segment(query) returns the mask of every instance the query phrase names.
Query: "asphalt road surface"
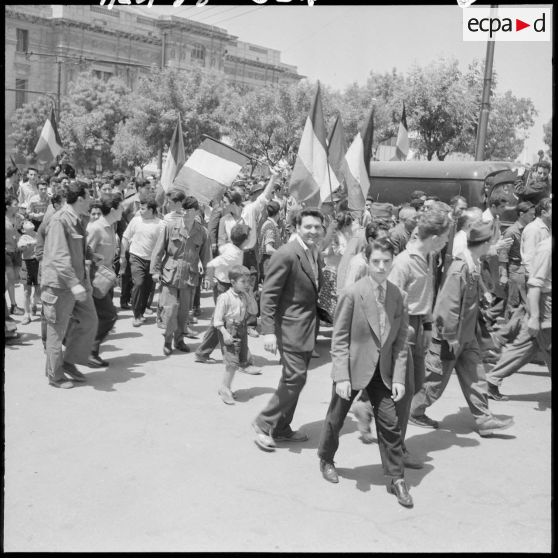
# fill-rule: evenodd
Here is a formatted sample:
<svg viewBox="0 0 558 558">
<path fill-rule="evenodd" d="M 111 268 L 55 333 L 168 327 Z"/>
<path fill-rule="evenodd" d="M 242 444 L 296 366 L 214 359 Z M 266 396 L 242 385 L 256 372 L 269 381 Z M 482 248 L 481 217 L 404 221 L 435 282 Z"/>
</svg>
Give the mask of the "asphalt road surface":
<svg viewBox="0 0 558 558">
<path fill-rule="evenodd" d="M 264 351 L 262 338 L 248 340 L 261 376 L 239 375 L 235 378 L 236 406 L 226 406 L 216 395 L 224 365 L 195 364 L 193 354 L 162 355 L 163 339 L 152 315 L 142 327 L 133 328 L 131 311 L 121 311 L 114 331 L 102 346 L 102 356 L 111 362 L 107 369 L 80 368 L 89 378 L 85 385 L 69 390 L 54 389 L 46 383 L 39 319 L 18 329 L 28 335 L 25 344 L 5 347 L 5 449 L 4 550 L 63 552 L 113 551 L 390 552 L 551 552 L 551 379 L 545 368 L 532 364 L 505 381 L 501 392 L 511 395 L 508 402 L 490 402 L 496 416 L 514 416 L 516 426 L 490 439 L 480 438 L 454 375 L 441 399 L 429 409 L 428 415 L 442 422 L 438 431 L 408 425 L 407 448 L 426 463 L 422 470 L 407 470 L 406 477 L 416 507 L 405 509 L 386 491 L 377 444 L 365 445 L 360 441 L 355 418 L 349 413 L 335 460 L 341 480 L 336 486 L 325 482 L 320 473 L 316 449 L 331 393 L 328 328 L 318 340 L 319 359 L 314 359 L 292 423 L 311 435 L 303 444 L 280 444 L 275 453 L 264 453 L 254 444 L 251 422 L 266 403 L 281 376 L 278 358 Z M 202 334 L 214 305 L 208 293 L 202 293 L 203 315 L 194 329 Z M 22 288 L 16 290 L 21 305 Z M 192 348 L 199 342 L 187 340 Z"/>
</svg>

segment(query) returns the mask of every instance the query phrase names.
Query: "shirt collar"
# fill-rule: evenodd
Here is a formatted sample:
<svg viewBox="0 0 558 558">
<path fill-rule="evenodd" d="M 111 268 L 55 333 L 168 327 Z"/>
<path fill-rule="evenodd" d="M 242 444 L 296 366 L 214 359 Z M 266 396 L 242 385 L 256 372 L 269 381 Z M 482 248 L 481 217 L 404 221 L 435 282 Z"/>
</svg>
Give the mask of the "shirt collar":
<svg viewBox="0 0 558 558">
<path fill-rule="evenodd" d="M 428 262 L 427 256 L 426 256 L 418 249 L 416 241 L 411 240 L 408 244 L 407 243 L 406 249 L 409 255 L 418 257 L 426 262 Z"/>
<path fill-rule="evenodd" d="M 81 220 L 81 216 L 76 212 L 74 208 L 71 204 L 67 204 L 66 207 L 66 211 L 72 216 L 74 220 L 79 221 Z"/>
<path fill-rule="evenodd" d="M 113 225 L 109 224 L 104 215 L 101 215 L 101 216 L 98 220 L 101 226 L 107 228 L 112 226 Z"/>
<path fill-rule="evenodd" d="M 536 223 L 536 226 L 541 229 L 549 230 L 548 226 L 546 225 L 540 217 L 538 217 L 532 222 Z"/>
<path fill-rule="evenodd" d="M 385 280 L 381 283 L 376 282 L 376 280 L 370 275 L 367 276 L 370 278 L 373 287 L 375 291 L 377 291 L 379 286 L 381 285 L 383 288 L 385 293 L 387 289 L 387 279 Z"/>
</svg>

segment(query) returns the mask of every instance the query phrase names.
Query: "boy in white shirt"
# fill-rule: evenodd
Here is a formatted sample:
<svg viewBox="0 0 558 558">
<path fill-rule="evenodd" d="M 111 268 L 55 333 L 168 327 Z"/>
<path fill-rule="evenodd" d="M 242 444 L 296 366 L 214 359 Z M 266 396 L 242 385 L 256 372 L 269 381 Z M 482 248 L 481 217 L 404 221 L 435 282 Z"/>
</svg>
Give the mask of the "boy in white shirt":
<svg viewBox="0 0 558 558">
<path fill-rule="evenodd" d="M 224 403 L 231 405 L 235 403 L 231 388 L 232 381 L 235 373 L 248 358 L 247 331 L 246 321 L 249 314 L 257 313 L 257 307 L 254 309 L 254 299 L 248 297 L 246 293 L 250 287 L 250 270 L 243 266 L 233 266 L 229 272 L 230 288 L 218 296 L 213 318 L 213 323 L 218 332 L 222 352 L 225 363 L 225 371 L 222 382 L 218 392 Z"/>
</svg>

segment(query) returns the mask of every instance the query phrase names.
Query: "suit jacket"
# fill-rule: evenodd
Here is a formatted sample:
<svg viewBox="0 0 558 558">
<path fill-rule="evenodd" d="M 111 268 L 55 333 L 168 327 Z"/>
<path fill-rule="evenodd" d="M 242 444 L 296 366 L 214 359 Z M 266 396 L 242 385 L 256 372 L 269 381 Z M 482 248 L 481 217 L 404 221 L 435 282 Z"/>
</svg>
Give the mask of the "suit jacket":
<svg viewBox="0 0 558 558">
<path fill-rule="evenodd" d="M 291 352 L 305 352 L 314 350 L 317 321 L 317 304 L 319 288 L 321 284 L 323 263 L 318 258 L 318 285 L 316 285 L 311 265 L 300 242 L 296 239 L 284 245 L 271 256 L 263 285 L 260 303 L 262 334 L 276 334 L 279 349 Z"/>
<path fill-rule="evenodd" d="M 364 389 L 369 383 L 379 362 L 381 377 L 387 388 L 391 389 L 392 382 L 404 384 L 407 360 L 408 313 L 403 295 L 397 286 L 387 280 L 385 301 L 386 323 L 383 343 L 380 345 L 380 332 L 378 308 L 373 289 L 371 277 L 367 276 L 347 287 L 341 292 L 336 309 L 332 339 L 332 377 L 334 382 L 349 380 L 353 390 Z"/>
</svg>

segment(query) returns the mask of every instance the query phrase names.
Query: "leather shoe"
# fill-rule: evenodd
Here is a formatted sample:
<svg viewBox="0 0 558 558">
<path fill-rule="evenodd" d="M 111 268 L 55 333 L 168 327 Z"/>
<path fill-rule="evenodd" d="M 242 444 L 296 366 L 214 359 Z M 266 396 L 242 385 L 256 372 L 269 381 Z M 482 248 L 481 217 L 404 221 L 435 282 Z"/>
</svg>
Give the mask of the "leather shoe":
<svg viewBox="0 0 558 558">
<path fill-rule="evenodd" d="M 224 403 L 228 405 L 234 405 L 235 403 L 232 392 L 230 390 L 224 389 L 220 389 L 219 388 L 218 393 Z"/>
<path fill-rule="evenodd" d="M 250 365 L 243 367 L 242 366 L 238 368 L 239 371 L 250 375 L 259 375 L 262 373 L 260 369 L 254 366 Z"/>
<path fill-rule="evenodd" d="M 89 358 L 88 361 L 88 366 L 93 367 L 105 367 L 109 366 L 109 362 L 100 358 L 100 357 L 101 356 L 92 354 Z"/>
<path fill-rule="evenodd" d="M 175 349 L 176 349 L 183 352 L 188 353 L 190 352 L 190 348 L 182 341 L 177 344 L 175 344 Z"/>
<path fill-rule="evenodd" d="M 211 357 L 200 356 L 196 354 L 194 361 L 199 363 L 210 364 L 214 364 L 218 362 L 217 360 Z"/>
<path fill-rule="evenodd" d="M 332 483 L 338 483 L 339 481 L 338 475 L 334 465 L 332 462 L 327 462 L 321 458 L 320 463 L 320 470 L 325 480 Z"/>
<path fill-rule="evenodd" d="M 496 401 L 508 401 L 509 397 L 505 395 L 500 393 L 498 385 L 494 385 L 490 383 L 488 383 L 488 397 Z"/>
<path fill-rule="evenodd" d="M 408 491 L 406 483 L 404 479 L 395 479 L 397 480 L 392 480 L 390 484 L 386 487 L 389 494 L 390 493 L 396 495 L 399 504 L 403 506 L 408 508 L 412 508 L 414 504 L 411 496 Z"/>
<path fill-rule="evenodd" d="M 131 309 L 131 305 L 127 304 L 121 304 L 120 307 L 122 310 L 129 310 Z"/>
<path fill-rule="evenodd" d="M 282 442 L 305 442 L 309 439 L 308 435 L 302 432 L 298 431 L 293 431 L 286 435 L 278 435 L 274 436 L 275 441 Z"/>
<path fill-rule="evenodd" d="M 163 348 L 163 352 L 165 356 L 169 356 L 173 351 L 172 347 L 170 343 L 169 344 L 165 343 Z"/>
<path fill-rule="evenodd" d="M 506 429 L 510 427 L 514 424 L 513 418 L 501 420 L 493 416 L 478 425 L 478 432 L 481 437 L 485 437 L 490 436 L 496 432 L 494 431 Z"/>
<path fill-rule="evenodd" d="M 419 426 L 425 428 L 431 428 L 436 429 L 439 427 L 439 423 L 424 414 L 419 416 L 415 416 L 411 415 L 409 418 L 409 422 L 414 425 Z"/>
<path fill-rule="evenodd" d="M 416 469 L 422 469 L 423 467 L 423 463 L 413 456 L 406 451 L 404 452 L 403 453 L 403 461 L 405 468 Z"/>
<path fill-rule="evenodd" d="M 275 451 L 276 445 L 274 439 L 270 435 L 263 432 L 259 426 L 254 422 L 252 426 L 256 433 L 256 437 L 254 441 L 258 447 L 264 451 L 269 452 Z"/>
<path fill-rule="evenodd" d="M 85 375 L 78 370 L 75 364 L 66 362 L 64 360 L 62 367 L 64 373 L 70 377 L 74 381 L 83 382 L 87 381 Z"/>
<path fill-rule="evenodd" d="M 75 387 L 75 385 L 73 381 L 64 379 L 53 381 L 55 380 L 49 380 L 49 385 L 50 385 L 57 388 L 66 389 L 70 389 L 74 387 Z"/>
<path fill-rule="evenodd" d="M 198 339 L 199 337 L 196 333 L 195 331 L 188 327 L 186 327 L 183 332 L 186 337 L 193 339 Z"/>
</svg>

